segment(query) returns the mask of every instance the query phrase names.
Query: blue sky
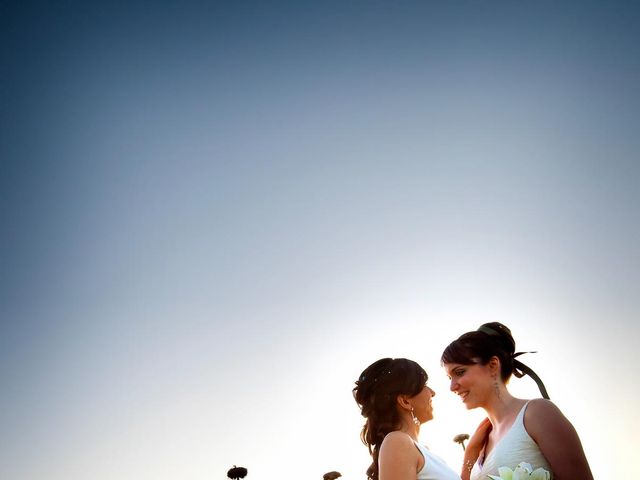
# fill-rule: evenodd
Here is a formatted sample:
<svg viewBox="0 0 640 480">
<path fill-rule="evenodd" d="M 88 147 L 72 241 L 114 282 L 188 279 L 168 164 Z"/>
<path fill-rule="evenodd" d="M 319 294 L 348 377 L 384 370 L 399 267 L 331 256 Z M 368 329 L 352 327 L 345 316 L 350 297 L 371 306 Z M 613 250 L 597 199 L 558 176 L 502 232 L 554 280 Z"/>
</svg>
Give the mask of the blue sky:
<svg viewBox="0 0 640 480">
<path fill-rule="evenodd" d="M 351 479 L 361 476 L 369 458 L 357 439 L 361 420 L 349 392 L 360 371 L 378 357 L 403 355 L 424 364 L 437 391 L 436 419 L 423 430 L 424 441 L 456 467 L 461 455 L 449 439 L 464 430 L 471 432 L 480 412 L 464 412 L 447 389 L 438 356 L 449 341 L 484 322 L 498 319 L 511 327 L 521 348 L 540 352 L 529 360 L 581 435 L 596 478 L 621 476 L 636 444 L 638 384 L 631 372 L 637 361 L 640 225 L 638 220 L 639 10 L 632 2 L 292 2 L 288 3 L 128 2 L 117 5 L 70 1 L 56 6 L 5 1 L 0 7 L 0 186 L 1 190 L 0 363 L 0 477 L 13 479 L 222 478 L 233 464 L 248 466 L 251 477 L 275 478 L 286 464 L 313 477 L 335 468 Z M 513 383 L 522 396 L 535 396 L 535 389 L 524 379 Z"/>
</svg>

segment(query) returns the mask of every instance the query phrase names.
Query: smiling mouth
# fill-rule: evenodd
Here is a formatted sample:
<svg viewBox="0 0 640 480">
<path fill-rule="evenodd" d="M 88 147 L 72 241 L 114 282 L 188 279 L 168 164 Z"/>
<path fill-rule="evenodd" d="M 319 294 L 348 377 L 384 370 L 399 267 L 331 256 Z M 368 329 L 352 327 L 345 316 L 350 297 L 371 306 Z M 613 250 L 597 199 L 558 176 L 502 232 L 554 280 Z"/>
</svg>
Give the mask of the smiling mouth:
<svg viewBox="0 0 640 480">
<path fill-rule="evenodd" d="M 470 392 L 463 392 L 465 393 L 460 393 L 459 395 L 463 403 L 465 401 L 469 393 Z"/>
</svg>

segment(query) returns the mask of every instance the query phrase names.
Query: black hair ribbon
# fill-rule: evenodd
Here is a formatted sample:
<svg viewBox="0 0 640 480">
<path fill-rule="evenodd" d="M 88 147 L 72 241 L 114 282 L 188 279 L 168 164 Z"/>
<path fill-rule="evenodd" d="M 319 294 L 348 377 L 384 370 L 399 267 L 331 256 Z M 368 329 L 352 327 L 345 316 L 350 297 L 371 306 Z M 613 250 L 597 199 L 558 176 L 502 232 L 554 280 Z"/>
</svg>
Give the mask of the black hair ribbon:
<svg viewBox="0 0 640 480">
<path fill-rule="evenodd" d="M 525 375 L 529 375 L 536 383 L 543 398 L 550 399 L 544 384 L 538 375 L 530 368 L 518 360 L 514 358 L 525 353 L 536 353 L 534 352 L 519 352 L 512 355 L 514 368 L 514 375 L 519 378 L 523 377 Z"/>
</svg>

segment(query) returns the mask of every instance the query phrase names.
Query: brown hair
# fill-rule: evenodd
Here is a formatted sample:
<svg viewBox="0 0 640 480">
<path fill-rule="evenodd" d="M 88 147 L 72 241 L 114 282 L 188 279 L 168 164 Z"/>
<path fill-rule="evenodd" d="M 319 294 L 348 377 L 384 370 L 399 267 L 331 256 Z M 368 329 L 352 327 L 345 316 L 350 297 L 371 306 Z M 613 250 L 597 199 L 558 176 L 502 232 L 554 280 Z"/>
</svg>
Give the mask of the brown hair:
<svg viewBox="0 0 640 480">
<path fill-rule="evenodd" d="M 506 383 L 513 373 L 513 363 L 512 356 L 515 351 L 515 342 L 508 327 L 496 322 L 485 324 L 477 330 L 465 333 L 446 347 L 441 358 L 442 364 L 455 363 L 464 365 L 477 364 L 486 365 L 493 356 L 499 357 L 501 367 L 501 377 Z M 489 328 L 496 333 L 491 336 Z"/>
<path fill-rule="evenodd" d="M 515 341 L 509 328 L 498 322 L 484 323 L 475 331 L 465 333 L 447 346 L 442 355 L 441 364 L 454 363 L 465 365 L 477 364 L 486 365 L 492 357 L 496 356 L 500 360 L 502 380 L 507 383 L 512 374 L 519 378 L 525 375 L 531 376 L 537 384 L 542 396 L 548 400 L 549 396 L 542 381 L 534 371 L 515 358 L 526 352 L 515 353 Z"/>
<path fill-rule="evenodd" d="M 368 478 L 372 480 L 378 480 L 378 462 L 379 450 L 383 440 L 387 434 L 398 429 L 400 425 L 400 417 L 396 408 L 396 400 L 399 394 L 413 396 L 421 392 L 428 378 L 426 371 L 416 362 L 403 358 L 383 358 L 373 363 L 362 372 L 353 389 L 354 398 L 366 420 L 361 432 L 361 440 L 368 448 L 373 460 L 366 473 Z"/>
</svg>

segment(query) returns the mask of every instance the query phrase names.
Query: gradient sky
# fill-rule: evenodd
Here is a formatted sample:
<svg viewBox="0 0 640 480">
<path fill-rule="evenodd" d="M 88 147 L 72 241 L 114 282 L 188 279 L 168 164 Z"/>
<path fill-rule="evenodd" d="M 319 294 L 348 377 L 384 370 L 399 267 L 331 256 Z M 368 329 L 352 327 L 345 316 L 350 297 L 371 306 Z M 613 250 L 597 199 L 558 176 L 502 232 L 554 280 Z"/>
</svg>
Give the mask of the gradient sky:
<svg viewBox="0 0 640 480">
<path fill-rule="evenodd" d="M 438 358 L 449 341 L 487 321 L 499 320 L 511 327 L 520 349 L 539 351 L 522 359 L 543 377 L 551 396 L 577 428 L 597 479 L 622 478 L 637 455 L 640 286 L 640 131 L 640 10 L 634 2 L 452 1 L 134 2 L 0 2 L 0 478 L 11 480 L 118 480 L 223 479 L 233 464 L 249 467 L 249 479 L 319 478 L 329 470 L 341 470 L 345 479 L 362 479 L 370 457 L 358 437 L 362 421 L 351 395 L 354 380 L 368 364 L 384 356 L 412 357 L 426 368 L 435 391 L 436 418 L 424 427 L 420 438 L 458 470 L 462 452 L 452 436 L 473 430 L 482 412 L 467 412 L 451 392 Z M 526 378 L 513 380 L 514 393 L 536 397 L 535 383 Z"/>
</svg>

